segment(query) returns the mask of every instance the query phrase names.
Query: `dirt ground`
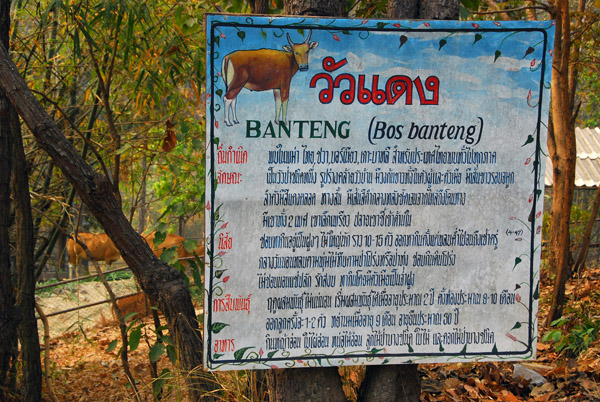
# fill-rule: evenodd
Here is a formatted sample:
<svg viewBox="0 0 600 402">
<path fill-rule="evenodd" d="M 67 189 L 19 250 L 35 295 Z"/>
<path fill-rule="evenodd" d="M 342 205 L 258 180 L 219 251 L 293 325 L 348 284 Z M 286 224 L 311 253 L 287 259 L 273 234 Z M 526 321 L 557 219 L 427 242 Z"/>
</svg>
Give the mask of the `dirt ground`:
<svg viewBox="0 0 600 402">
<path fill-rule="evenodd" d="M 419 365 L 422 383 L 421 402 L 445 401 L 536 401 L 540 402 L 559 401 L 600 401 L 600 340 L 595 340 L 587 350 L 576 358 L 557 353 L 549 342 L 538 342 L 537 359 L 532 362 L 433 364 Z M 110 343 L 119 339 L 119 329 L 105 305 L 97 311 L 83 312 L 69 318 L 60 316 L 52 323 L 54 335 L 66 329 L 67 333 L 52 338 L 49 356 L 49 375 L 57 401 L 118 401 L 135 400 L 131 389 L 128 385 L 117 353 L 120 345 L 108 352 Z M 599 321 L 600 287 L 600 269 L 592 269 L 567 284 L 569 303 L 564 312 L 574 317 L 582 311 L 591 311 L 591 318 Z M 156 339 L 150 319 L 146 319 L 141 329 L 142 335 L 138 348 L 129 354 L 129 363 L 138 388 L 140 401 L 152 401 L 152 381 L 149 362 L 149 347 Z M 224 388 L 222 395 L 223 401 L 256 401 L 266 399 L 255 397 L 248 386 L 249 373 L 231 373 L 220 374 L 217 378 Z M 363 367 L 341 369 L 345 391 L 350 400 L 355 400 L 357 388 L 364 373 Z M 186 400 L 181 393 L 184 388 L 180 378 L 170 377 L 162 401 Z M 545 383 L 537 385 L 523 378 L 515 378 L 514 371 L 517 364 L 541 374 Z M 542 280 L 539 317 L 544 317 L 548 307 L 550 282 L 543 274 Z M 97 291 L 93 288 L 103 285 L 97 283 L 79 287 L 80 302 Z M 158 362 L 158 371 L 175 370 L 167 357 L 163 356 Z M 118 292 L 130 292 L 130 284 L 123 283 Z M 540 328 L 538 339 L 542 339 L 548 329 Z M 44 401 L 51 401 L 45 385 Z M 51 297 L 64 299 L 64 295 L 56 294 Z M 83 325 L 72 325 L 76 321 Z"/>
</svg>

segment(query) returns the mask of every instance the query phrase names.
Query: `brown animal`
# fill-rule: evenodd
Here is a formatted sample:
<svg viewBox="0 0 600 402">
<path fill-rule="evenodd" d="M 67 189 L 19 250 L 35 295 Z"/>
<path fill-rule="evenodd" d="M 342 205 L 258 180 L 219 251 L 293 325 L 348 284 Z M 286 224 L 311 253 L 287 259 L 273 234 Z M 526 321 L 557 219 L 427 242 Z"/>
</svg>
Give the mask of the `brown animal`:
<svg viewBox="0 0 600 402">
<path fill-rule="evenodd" d="M 91 233 L 77 233 L 78 239 L 85 244 L 94 260 L 97 261 L 103 261 L 110 265 L 121 257 L 120 253 L 110 238 L 104 233 L 95 234 Z M 90 260 L 85 250 L 74 239 L 75 234 L 67 240 L 67 246 L 69 257 L 69 278 L 72 278 L 74 270 L 81 260 Z"/>
<path fill-rule="evenodd" d="M 225 114 L 224 119 L 227 126 L 233 125 L 229 113 L 232 112 L 233 124 L 238 124 L 236 113 L 237 96 L 243 87 L 255 91 L 273 90 L 276 105 L 275 122 L 286 121 L 287 107 L 291 80 L 298 70 L 303 71 L 308 70 L 308 57 L 309 51 L 317 47 L 319 42 L 309 42 L 312 32 L 310 31 L 305 41 L 298 44 L 293 43 L 289 34 L 287 34 L 289 45 L 283 46 L 284 51 L 272 49 L 242 50 L 233 52 L 225 56 L 222 63 L 222 74 L 226 87 L 226 93 L 224 97 Z"/>
<path fill-rule="evenodd" d="M 144 237 L 144 238 L 151 248 L 154 254 L 159 258 L 165 250 L 176 248 L 178 260 L 183 263 L 187 260 L 194 258 L 194 253 L 200 257 L 204 257 L 204 246 L 198 245 L 196 249 L 191 252 L 185 249 L 183 243 L 185 239 L 181 236 L 173 234 L 167 234 L 164 241 L 157 246 L 154 244 L 155 232 L 154 231 Z"/>
<path fill-rule="evenodd" d="M 151 311 L 148 299 L 144 293 L 137 294 L 121 298 L 116 301 L 116 303 L 120 311 L 123 318 L 132 313 L 139 313 L 135 316 L 138 318 L 150 315 Z M 113 305 L 111 309 L 115 321 L 118 321 L 117 316 Z"/>
</svg>

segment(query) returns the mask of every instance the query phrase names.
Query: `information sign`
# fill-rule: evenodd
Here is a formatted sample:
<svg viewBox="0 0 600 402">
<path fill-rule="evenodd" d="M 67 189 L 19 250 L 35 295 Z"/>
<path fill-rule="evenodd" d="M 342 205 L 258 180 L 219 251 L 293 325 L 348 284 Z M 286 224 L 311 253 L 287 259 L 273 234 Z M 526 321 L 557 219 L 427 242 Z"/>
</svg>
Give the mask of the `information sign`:
<svg viewBox="0 0 600 402">
<path fill-rule="evenodd" d="M 206 119 L 207 123 L 205 360 L 207 369 L 218 370 L 519 359 L 534 359 L 536 347 L 544 167 L 554 22 L 503 22 L 405 21 L 223 15 L 208 15 L 207 24 Z"/>
</svg>

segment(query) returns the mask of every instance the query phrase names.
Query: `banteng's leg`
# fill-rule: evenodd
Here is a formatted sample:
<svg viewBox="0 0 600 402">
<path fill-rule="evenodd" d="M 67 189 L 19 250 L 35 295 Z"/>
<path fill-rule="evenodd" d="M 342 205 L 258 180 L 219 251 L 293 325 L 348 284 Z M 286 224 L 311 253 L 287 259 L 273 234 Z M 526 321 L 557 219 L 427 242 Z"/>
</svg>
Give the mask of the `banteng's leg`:
<svg viewBox="0 0 600 402">
<path fill-rule="evenodd" d="M 282 102 L 282 113 L 281 120 L 284 122 L 282 123 L 286 123 L 287 115 L 287 109 L 288 101 L 287 99 Z"/>
<path fill-rule="evenodd" d="M 225 95 L 224 100 L 224 121 L 227 126 L 232 126 L 232 124 L 229 115 L 230 108 L 231 108 L 235 98 L 230 100 Z"/>
<path fill-rule="evenodd" d="M 231 102 L 232 113 L 233 121 L 234 124 L 238 124 L 239 122 L 237 118 L 236 111 L 237 97 L 235 97 Z"/>
<path fill-rule="evenodd" d="M 284 87 L 281 91 L 281 98 L 282 108 L 280 120 L 284 122 L 285 124 L 287 117 L 287 110 L 289 95 L 289 87 L 287 88 Z"/>
<path fill-rule="evenodd" d="M 276 124 L 279 124 L 281 108 L 282 104 L 281 97 L 281 93 L 280 89 L 274 89 L 273 91 L 275 102 L 275 118 L 274 120 Z"/>
</svg>

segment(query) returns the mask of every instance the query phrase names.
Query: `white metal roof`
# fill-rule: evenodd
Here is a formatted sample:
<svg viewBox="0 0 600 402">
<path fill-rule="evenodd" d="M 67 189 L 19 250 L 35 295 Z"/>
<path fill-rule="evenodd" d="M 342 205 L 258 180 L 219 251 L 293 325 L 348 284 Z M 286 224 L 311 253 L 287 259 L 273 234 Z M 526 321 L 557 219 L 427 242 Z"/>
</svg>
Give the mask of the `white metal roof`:
<svg viewBox="0 0 600 402">
<path fill-rule="evenodd" d="M 592 187 L 600 185 L 600 127 L 592 128 L 577 128 L 575 129 L 577 157 L 576 163 L 575 182 L 575 187 Z M 553 186 L 552 162 L 549 155 L 546 160 L 545 181 L 546 186 Z"/>
</svg>

